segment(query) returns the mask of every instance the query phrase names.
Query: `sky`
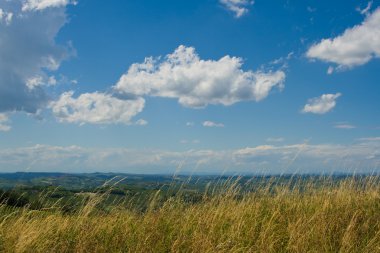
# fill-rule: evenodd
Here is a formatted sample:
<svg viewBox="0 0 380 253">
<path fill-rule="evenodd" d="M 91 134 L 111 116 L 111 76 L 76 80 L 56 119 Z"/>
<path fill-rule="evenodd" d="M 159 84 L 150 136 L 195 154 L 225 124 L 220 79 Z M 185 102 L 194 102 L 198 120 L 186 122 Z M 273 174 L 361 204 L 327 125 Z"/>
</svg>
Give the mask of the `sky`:
<svg viewBox="0 0 380 253">
<path fill-rule="evenodd" d="M 266 1 L 262 0 L 193 0 L 189 1 L 167 0 L 0 0 L 0 172 L 45 172 L 114 172 L 159 174 L 184 173 L 208 174 L 361 173 L 380 172 L 380 1 L 338 0 L 331 1 L 301 0 Z"/>
</svg>

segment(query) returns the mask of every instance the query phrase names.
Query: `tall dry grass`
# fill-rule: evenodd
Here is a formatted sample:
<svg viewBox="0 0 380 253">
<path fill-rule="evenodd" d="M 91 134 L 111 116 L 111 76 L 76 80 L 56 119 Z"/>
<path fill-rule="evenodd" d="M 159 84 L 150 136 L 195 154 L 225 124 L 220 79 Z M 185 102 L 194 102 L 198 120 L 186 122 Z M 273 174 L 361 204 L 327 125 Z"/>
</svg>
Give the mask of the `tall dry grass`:
<svg viewBox="0 0 380 253">
<path fill-rule="evenodd" d="M 200 203 L 192 204 L 186 203 L 178 196 L 162 202 L 159 193 L 152 196 L 148 208 L 145 212 L 135 211 L 122 203 L 108 212 L 100 211 L 97 206 L 105 196 L 93 196 L 76 214 L 64 214 L 55 209 L 38 211 L 27 209 L 12 209 L 5 206 L 0 206 L 0 251 L 5 252 L 196 252 L 372 252 L 380 252 L 380 186 L 377 178 L 367 177 L 366 178 L 345 180 L 339 183 L 333 183 L 327 179 L 322 182 L 308 182 L 300 181 L 283 184 L 267 183 L 263 184 L 252 192 L 245 192 L 240 184 L 233 182 L 217 188 L 208 189 Z"/>
</svg>

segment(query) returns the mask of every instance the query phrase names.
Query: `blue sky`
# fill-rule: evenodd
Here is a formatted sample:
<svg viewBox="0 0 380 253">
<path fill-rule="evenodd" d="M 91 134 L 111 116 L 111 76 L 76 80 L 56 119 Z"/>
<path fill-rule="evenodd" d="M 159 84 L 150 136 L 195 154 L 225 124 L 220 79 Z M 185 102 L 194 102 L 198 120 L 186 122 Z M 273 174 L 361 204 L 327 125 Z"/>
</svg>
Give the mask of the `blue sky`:
<svg viewBox="0 0 380 253">
<path fill-rule="evenodd" d="M 228 0 L 159 1 L 33 0 L 0 0 L 0 171 L 48 171 L 81 172 L 105 171 L 141 173 L 171 173 L 175 171 L 203 173 L 263 173 L 368 172 L 377 171 L 380 163 L 380 1 L 268 1 Z"/>
</svg>

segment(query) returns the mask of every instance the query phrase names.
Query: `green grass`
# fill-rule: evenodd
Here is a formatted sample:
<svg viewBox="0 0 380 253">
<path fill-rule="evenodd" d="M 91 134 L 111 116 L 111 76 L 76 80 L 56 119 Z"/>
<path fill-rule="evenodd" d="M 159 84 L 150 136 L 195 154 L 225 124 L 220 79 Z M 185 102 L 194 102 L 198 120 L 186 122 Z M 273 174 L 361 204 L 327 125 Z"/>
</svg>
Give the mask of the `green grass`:
<svg viewBox="0 0 380 253">
<path fill-rule="evenodd" d="M 267 182 L 249 191 L 236 181 L 212 185 L 204 192 L 200 201 L 194 202 L 185 201 L 180 190 L 174 197 L 164 198 L 160 191 L 153 192 L 144 211 L 135 208 L 128 202 L 121 202 L 106 209 L 103 204 L 107 201 L 108 193 L 93 194 L 87 200 L 82 202 L 76 212 L 68 214 L 55 207 L 39 210 L 32 210 L 28 207 L 18 208 L 0 205 L 0 251 L 5 252 L 196 252 L 200 253 L 207 252 L 380 252 L 380 185 L 377 177 L 364 177 L 343 180 L 338 182 L 328 179 L 313 181 L 296 179 L 285 183 Z"/>
</svg>

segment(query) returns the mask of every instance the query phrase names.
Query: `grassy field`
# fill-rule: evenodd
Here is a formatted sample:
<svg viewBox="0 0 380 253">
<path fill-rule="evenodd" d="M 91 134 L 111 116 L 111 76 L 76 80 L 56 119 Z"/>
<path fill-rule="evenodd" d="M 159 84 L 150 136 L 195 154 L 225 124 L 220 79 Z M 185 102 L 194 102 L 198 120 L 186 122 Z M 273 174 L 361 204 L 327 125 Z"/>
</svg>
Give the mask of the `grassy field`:
<svg viewBox="0 0 380 253">
<path fill-rule="evenodd" d="M 16 207 L 5 204 L 0 205 L 0 252 L 200 252 L 380 252 L 380 186 L 378 177 L 357 177 L 338 181 L 325 178 L 319 180 L 291 179 L 279 183 L 279 179 L 267 180 L 261 184 L 256 181 L 254 187 L 247 191 L 249 182 L 242 184 L 236 179 L 207 185 L 198 201 L 186 201 L 180 188 L 173 196 L 163 198 L 162 189 L 151 191 L 145 210 L 134 208 L 130 199 L 109 204 L 110 191 L 88 194 L 79 204 L 79 208 L 69 213 L 62 211 L 58 200 L 49 207 L 34 209 L 28 206 Z"/>
</svg>

